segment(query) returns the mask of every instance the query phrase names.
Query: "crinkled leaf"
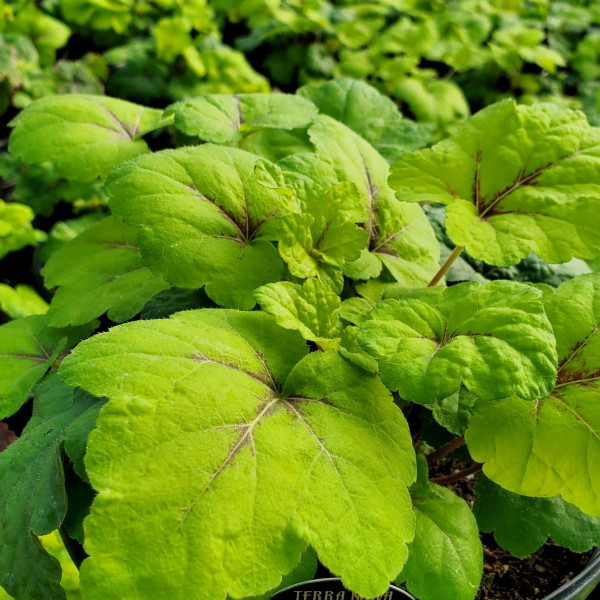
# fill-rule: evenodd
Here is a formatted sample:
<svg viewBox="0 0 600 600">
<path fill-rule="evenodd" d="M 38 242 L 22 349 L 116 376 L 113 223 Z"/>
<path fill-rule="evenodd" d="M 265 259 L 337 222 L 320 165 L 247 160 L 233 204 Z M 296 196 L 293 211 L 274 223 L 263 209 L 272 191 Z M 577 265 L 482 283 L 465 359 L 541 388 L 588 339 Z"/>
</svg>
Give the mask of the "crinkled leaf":
<svg viewBox="0 0 600 600">
<path fill-rule="evenodd" d="M 110 398 L 89 441 L 86 464 L 91 483 L 99 491 L 86 524 L 86 549 L 90 556 L 82 566 L 82 589 L 89 600 L 198 598 L 212 600 L 260 594 L 274 588 L 299 560 L 308 543 L 314 548 L 323 564 L 342 577 L 346 585 L 363 596 L 381 595 L 407 558 L 406 543 L 413 537 L 414 519 L 406 487 L 415 479 L 415 458 L 406 421 L 378 379 L 349 364 L 332 351 L 312 353 L 298 363 L 308 349 L 299 334 L 280 328 L 266 313 L 205 309 L 180 313 L 167 320 L 132 322 L 85 341 L 62 363 L 60 374 L 71 384 Z"/>
<path fill-rule="evenodd" d="M 397 280 L 408 286 L 418 287 L 427 283 L 438 270 L 439 247 L 432 229 L 420 207 L 408 203 L 398 202 L 387 183 L 389 166 L 380 154 L 367 142 L 342 124 L 326 116 L 317 116 L 309 129 L 309 136 L 315 147 L 315 152 L 292 155 L 279 163 L 284 171 L 287 180 L 307 206 L 318 206 L 326 191 L 343 182 L 349 182 L 355 185 L 359 193 L 358 204 L 352 222 L 361 223 L 369 236 L 369 249 L 373 255 L 369 261 L 366 257 L 357 258 L 358 264 L 346 262 L 345 271 L 355 279 L 367 279 L 379 274 L 372 261 L 383 263 Z"/>
<path fill-rule="evenodd" d="M 83 324 L 106 313 L 113 322 L 124 322 L 140 312 L 148 300 L 169 286 L 159 275 L 155 275 L 143 264 L 136 241 L 136 229 L 111 216 L 93 225 L 50 257 L 42 272 L 47 288 L 58 287 L 47 315 L 48 323 L 55 327 Z"/>
<path fill-rule="evenodd" d="M 600 206 L 598 176 L 600 169 L 600 130 L 589 125 L 582 113 L 548 104 L 517 105 L 510 99 L 484 109 L 460 126 L 452 136 L 431 148 L 403 156 L 392 167 L 390 182 L 400 200 L 420 202 L 440 202 L 447 205 L 447 231 L 454 244 L 465 247 L 470 256 L 495 265 L 510 265 L 518 262 L 532 251 L 548 262 L 561 263 L 576 257 L 589 258 L 600 253 Z"/>
<path fill-rule="evenodd" d="M 370 354 L 379 358 L 382 380 L 390 389 L 398 391 L 403 398 L 423 404 L 438 402 L 459 391 L 462 385 L 478 396 L 492 400 L 518 393 L 527 398 L 539 398 L 551 390 L 555 379 L 557 362 L 554 337 L 541 301 L 541 292 L 531 286 L 507 281 L 483 283 L 469 282 L 414 297 L 387 300 L 377 305 L 361 326 L 359 343 Z"/>
<path fill-rule="evenodd" d="M 46 236 L 44 232 L 34 229 L 31 223 L 34 217 L 34 213 L 30 207 L 18 203 L 12 202 L 6 203 L 0 199 L 0 258 L 13 251 L 18 250 L 28 245 L 34 245 L 46 239 Z"/>
<path fill-rule="evenodd" d="M 550 537 L 556 544 L 569 548 L 572 552 L 585 552 L 600 544 L 600 519 L 586 515 L 573 505 L 567 503 L 559 496 L 548 498 L 531 498 L 512 493 L 495 484 L 484 476 L 479 476 L 474 489 L 476 497 L 473 509 L 480 529 L 485 532 L 494 532 L 494 537 L 499 545 L 518 558 L 524 558 L 542 547 Z"/>
<path fill-rule="evenodd" d="M 174 125 L 186 135 L 198 137 L 203 141 L 221 144 L 238 144 L 245 149 L 245 138 L 263 129 L 290 130 L 308 126 L 312 119 L 317 113 L 317 108 L 307 99 L 287 94 L 228 94 L 210 95 L 184 100 L 169 107 L 165 114 L 174 116 Z"/>
<path fill-rule="evenodd" d="M 19 284 L 13 288 L 5 284 L 0 283 L 0 310 L 12 319 L 39 314 L 43 314 L 48 310 L 48 305 L 31 286 Z"/>
<path fill-rule="evenodd" d="M 342 182 L 323 193 L 305 195 L 303 213 L 291 213 L 281 217 L 275 236 L 278 240 L 278 251 L 286 262 L 291 273 L 300 278 L 316 277 L 325 282 L 337 293 L 341 293 L 343 285 L 343 268 L 348 261 L 353 261 L 359 258 L 368 241 L 368 236 L 365 230 L 354 223 L 361 221 L 360 197 L 354 183 Z"/>
<path fill-rule="evenodd" d="M 479 407 L 471 420 L 465 437 L 471 454 L 476 461 L 485 462 L 484 471 L 489 478 L 509 491 L 528 496 L 550 497 L 559 495 L 589 515 L 600 517 L 600 405 L 598 401 L 600 386 L 600 275 L 584 275 L 562 284 L 554 294 L 550 289 L 544 297 L 544 303 L 557 340 L 559 365 L 555 384 L 548 394 L 535 396 L 533 403 L 515 397 Z"/>
<path fill-rule="evenodd" d="M 51 533 L 61 524 L 67 510 L 63 471 L 63 451 L 69 456 L 78 471 L 83 472 L 83 461 L 88 433 L 92 429 L 102 402 L 82 391 L 71 389 L 55 376 L 51 376 L 36 388 L 33 416 L 19 439 L 0 454 L 0 504 L 3 508 L 0 520 L 0 583 L 17 600 L 57 600 L 66 598 L 60 584 L 61 570 L 57 562 L 46 553 L 36 536 Z"/>
<path fill-rule="evenodd" d="M 299 95 L 312 101 L 318 107 L 319 112 L 342 122 L 366 140 L 386 159 L 391 162 L 407 152 L 422 148 L 429 140 L 428 131 L 422 126 L 403 118 L 394 102 L 363 81 L 344 78 L 323 83 L 304 86 L 297 91 Z"/>
<path fill-rule="evenodd" d="M 32 387 L 43 377 L 62 351 L 91 332 L 91 328 L 87 326 L 75 329 L 54 329 L 47 326 L 46 315 L 34 315 L 8 322 L 0 327 L 0 419 L 16 412 L 28 398 Z"/>
<path fill-rule="evenodd" d="M 280 282 L 263 286 L 254 292 L 257 301 L 266 312 L 272 315 L 280 326 L 285 328 L 299 331 L 304 339 L 315 342 L 321 345 L 331 346 L 338 342 L 342 327 L 339 316 L 340 298 L 317 279 L 308 279 L 301 285 L 288 282 Z"/>
<path fill-rule="evenodd" d="M 216 304 L 249 310 L 254 306 L 253 291 L 261 285 L 280 280 L 284 267 L 274 245 L 263 238 L 264 226 L 282 210 L 293 208 L 291 192 L 284 188 L 277 168 L 256 156 L 241 150 L 206 144 L 202 146 L 184 148 L 141 157 L 115 169 L 107 180 L 106 188 L 112 210 L 127 223 L 138 228 L 138 240 L 144 261 L 152 270 L 176 286 L 193 289 L 204 286 L 207 294 Z"/>
<path fill-rule="evenodd" d="M 483 562 L 483 551 L 479 536 L 478 525 L 468 504 L 450 490 L 435 484 L 427 483 L 423 485 L 415 485 L 411 491 L 416 517 L 416 528 L 415 539 L 409 546 L 409 558 L 397 581 L 401 582 L 406 581 L 407 589 L 421 600 L 472 600 L 476 595 L 482 574 Z"/>
<path fill-rule="evenodd" d="M 29 163 L 51 162 L 60 176 L 72 181 L 92 181 L 98 177 L 104 177 L 115 166 L 149 150 L 141 136 L 164 125 L 160 110 L 144 107 L 118 99 L 101 96 L 71 94 L 59 96 L 48 96 L 35 101 L 19 114 L 11 123 L 14 128 L 10 138 L 9 149 L 11 153 Z"/>
</svg>

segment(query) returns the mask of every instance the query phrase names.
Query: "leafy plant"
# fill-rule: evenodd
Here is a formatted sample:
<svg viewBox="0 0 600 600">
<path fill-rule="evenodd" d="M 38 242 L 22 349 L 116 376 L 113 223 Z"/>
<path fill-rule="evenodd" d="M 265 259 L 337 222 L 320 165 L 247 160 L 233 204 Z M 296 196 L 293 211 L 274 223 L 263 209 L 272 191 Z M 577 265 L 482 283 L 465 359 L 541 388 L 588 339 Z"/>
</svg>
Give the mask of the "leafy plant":
<svg viewBox="0 0 600 600">
<path fill-rule="evenodd" d="M 45 287 L 55 291 L 49 306 L 0 326 L 0 417 L 12 416 L 33 394 L 34 415 L 22 436 L 0 455 L 0 473 L 15 484 L 1 500 L 8 525 L 1 527 L 0 565 L 0 582 L 14 598 L 64 599 L 58 567 L 35 540 L 57 528 L 87 554 L 80 570 L 83 599 L 266 598 L 278 586 L 312 576 L 318 560 L 363 598 L 380 596 L 394 580 L 423 600 L 471 600 L 483 573 L 479 530 L 494 531 L 499 543 L 520 557 L 533 551 L 548 538 L 581 552 L 600 542 L 600 485 L 594 459 L 598 452 L 599 275 L 583 274 L 554 287 L 520 281 L 487 281 L 471 267 L 465 281 L 446 287 L 445 276 L 463 252 L 491 267 L 511 267 L 533 252 L 552 264 L 599 255 L 598 134 L 581 113 L 551 105 L 519 106 L 507 100 L 483 110 L 430 149 L 423 130 L 405 122 L 393 104 L 362 82 L 343 80 L 302 88 L 297 95 L 209 95 L 174 103 L 163 112 L 114 99 L 82 96 L 49 97 L 31 104 L 13 122 L 10 150 L 27 164 L 46 163 L 73 183 L 101 180 L 111 214 L 98 220 L 77 220 L 53 232 L 42 253 Z M 430 478 L 428 468 L 460 446 L 472 461 L 464 472 Z M 455 244 L 440 267 L 440 244 L 420 202 L 432 213 L 446 205 L 446 242 Z M 481 470 L 474 510 L 445 485 Z M 425 423 L 435 423 L 447 431 L 446 445 L 428 433 Z M 35 505 L 23 502 L 35 481 L 40 486 Z M 191 146 L 164 149 L 180 136 Z M 142 138 L 153 136 L 153 153 Z"/>
</svg>

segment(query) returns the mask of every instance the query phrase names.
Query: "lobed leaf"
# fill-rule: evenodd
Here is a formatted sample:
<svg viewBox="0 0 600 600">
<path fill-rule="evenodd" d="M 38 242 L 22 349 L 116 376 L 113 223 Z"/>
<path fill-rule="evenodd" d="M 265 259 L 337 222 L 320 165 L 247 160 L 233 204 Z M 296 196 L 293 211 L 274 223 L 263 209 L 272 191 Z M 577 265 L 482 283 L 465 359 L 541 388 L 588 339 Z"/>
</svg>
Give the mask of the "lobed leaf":
<svg viewBox="0 0 600 600">
<path fill-rule="evenodd" d="M 201 146 L 161 152 L 138 158 L 115 169 L 105 184 L 112 211 L 130 225 L 136 227 L 142 258 L 152 271 L 176 286 L 193 289 L 204 286 L 208 296 L 219 305 L 251 310 L 254 305 L 253 291 L 262 285 L 280 280 L 284 267 L 275 247 L 267 238 L 267 224 L 282 211 L 294 209 L 294 201 L 289 190 L 284 189 L 279 171 L 272 164 L 241 150 L 206 144 Z"/>
<path fill-rule="evenodd" d="M 9 149 L 12 154 L 28 163 L 51 162 L 60 176 L 72 181 L 90 182 L 99 177 L 105 177 L 114 166 L 149 151 L 147 144 L 140 138 L 145 134 L 163 126 L 161 111 L 140 106 L 123 100 L 101 96 L 68 94 L 59 96 L 48 96 L 35 101 L 22 111 L 12 120 L 11 125 L 14 129 L 9 140 Z"/>
<path fill-rule="evenodd" d="M 263 286 L 255 291 L 255 298 L 265 312 L 272 315 L 280 327 L 299 331 L 304 339 L 315 342 L 323 347 L 335 345 L 339 341 L 342 325 L 339 316 L 340 298 L 317 279 L 307 279 L 301 286 L 290 282 L 280 282 Z"/>
<path fill-rule="evenodd" d="M 318 108 L 320 113 L 331 117 L 343 123 L 367 141 L 387 160 L 391 162 L 408 152 L 425 146 L 429 140 L 429 135 L 423 126 L 403 118 L 394 102 L 364 81 L 346 78 L 340 78 L 332 81 L 306 85 L 298 90 L 298 95 L 311 101 Z"/>
<path fill-rule="evenodd" d="M 493 404 L 485 403 L 479 406 L 471 420 L 465 436 L 471 454 L 476 461 L 485 462 L 484 471 L 489 478 L 511 492 L 527 496 L 546 497 L 561 495 L 565 500 L 591 516 L 600 517 L 600 472 L 597 467 L 600 456 L 600 405 L 598 401 L 600 385 L 600 275 L 583 275 L 562 284 L 555 293 L 548 291 L 544 297 L 545 307 L 556 336 L 559 360 L 557 377 L 554 384 L 547 394 L 535 396 L 533 403 L 514 396 Z"/>
<path fill-rule="evenodd" d="M 67 597 L 60 586 L 61 570 L 57 562 L 49 556 L 36 536 L 49 534 L 60 526 L 65 516 L 67 508 L 63 469 L 63 451 L 73 462 L 76 470 L 83 475 L 83 456 L 85 452 L 87 435 L 93 426 L 102 402 L 79 390 L 72 390 L 53 374 L 36 388 L 33 415 L 20 438 L 0 454 L 0 504 L 4 507 L 0 519 L 0 583 L 15 600 L 63 600 Z"/>
<path fill-rule="evenodd" d="M 63 350 L 88 335 L 91 331 L 89 326 L 84 326 L 77 329 L 53 329 L 48 326 L 45 315 L 34 315 L 10 321 L 0 327 L 0 418 L 12 415 L 26 402 L 33 386 L 40 381 Z"/>
<path fill-rule="evenodd" d="M 161 277 L 155 275 L 143 264 L 136 241 L 136 229 L 111 216 L 91 226 L 52 255 L 42 270 L 46 285 L 50 289 L 58 286 L 47 314 L 48 323 L 54 327 L 84 324 L 106 313 L 113 322 L 122 322 L 130 319 L 140 312 L 148 300 L 169 286 Z"/>
<path fill-rule="evenodd" d="M 483 283 L 469 282 L 414 297 L 387 300 L 377 305 L 362 324 L 358 342 L 370 354 L 380 359 L 380 369 L 383 381 L 391 390 L 397 390 L 404 399 L 423 404 L 438 403 L 458 392 L 462 386 L 483 399 L 496 400 L 517 392 L 526 398 L 537 398 L 551 391 L 556 372 L 557 364 L 554 337 L 541 301 L 541 292 L 531 286 L 507 281 Z"/>
<path fill-rule="evenodd" d="M 548 104 L 517 105 L 510 99 L 488 107 L 458 127 L 452 136 L 429 149 L 403 156 L 393 165 L 389 182 L 400 200 L 416 202 L 440 202 L 447 205 L 447 232 L 455 245 L 464 246 L 472 257 L 498 266 L 514 265 L 533 251 L 549 263 L 566 263 L 573 257 L 590 258 L 600 253 L 600 243 L 597 233 L 600 223 L 600 188 L 597 182 L 600 171 L 600 130 L 589 125 L 582 113 Z"/>
<path fill-rule="evenodd" d="M 289 130 L 308 126 L 312 119 L 317 113 L 317 108 L 308 100 L 297 96 L 286 94 L 257 93 L 255 94 L 224 94 L 208 95 L 184 100 L 169 107 L 164 115 L 173 115 L 175 127 L 188 136 L 197 137 L 204 141 L 219 144 L 241 144 L 248 136 L 265 129 Z"/>
<path fill-rule="evenodd" d="M 141 321 L 118 326 L 79 345 L 62 363 L 60 374 L 68 383 L 110 398 L 90 439 L 86 464 L 91 483 L 99 491 L 86 524 L 86 551 L 91 555 L 82 565 L 82 590 L 89 600 L 131 598 L 220 600 L 262 594 L 279 584 L 282 576 L 297 565 L 302 553 L 310 543 L 324 565 L 342 577 L 346 585 L 365 597 L 382 594 L 407 558 L 406 543 L 413 538 L 414 518 L 407 489 L 415 475 L 415 461 L 408 428 L 398 408 L 378 379 L 349 364 L 334 352 L 306 354 L 307 348 L 299 334 L 280 328 L 266 313 L 205 309 L 180 313 L 167 320 Z"/>
<path fill-rule="evenodd" d="M 480 476 L 474 489 L 476 497 L 473 509 L 480 529 L 485 532 L 494 532 L 494 537 L 499 545 L 518 558 L 523 558 L 538 550 L 550 538 L 558 545 L 569 548 L 572 552 L 585 552 L 600 544 L 600 519 L 586 515 L 573 505 L 567 503 L 559 496 L 548 498 L 537 498 L 527 497 L 512 493 L 495 484 L 484 476 Z"/>
<path fill-rule="evenodd" d="M 352 201 L 348 208 L 352 213 L 352 223 L 361 223 L 368 235 L 368 251 L 355 261 L 344 265 L 344 273 L 355 279 L 367 279 L 378 276 L 384 264 L 395 279 L 410 287 L 425 285 L 438 270 L 439 246 L 432 229 L 420 207 L 397 201 L 387 183 L 389 166 L 370 144 L 342 124 L 326 116 L 319 115 L 314 120 L 308 131 L 316 152 L 295 154 L 284 159 L 279 162 L 289 184 L 293 187 L 310 214 L 312 206 L 324 205 L 322 199 L 326 192 L 343 182 L 353 183 L 358 193 L 358 202 Z"/>
</svg>

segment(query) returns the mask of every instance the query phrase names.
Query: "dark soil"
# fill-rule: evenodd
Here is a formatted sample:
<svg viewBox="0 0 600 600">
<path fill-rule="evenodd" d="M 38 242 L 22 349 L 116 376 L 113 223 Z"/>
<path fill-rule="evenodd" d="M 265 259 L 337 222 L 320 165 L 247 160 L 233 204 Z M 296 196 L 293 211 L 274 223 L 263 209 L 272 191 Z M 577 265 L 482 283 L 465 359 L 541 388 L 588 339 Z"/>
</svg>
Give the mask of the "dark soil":
<svg viewBox="0 0 600 600">
<path fill-rule="evenodd" d="M 524 559 L 517 559 L 497 545 L 492 534 L 480 534 L 484 550 L 484 573 L 476 600 L 529 600 L 542 599 L 581 572 L 588 562 L 592 552 L 578 554 L 549 542 L 532 555 Z M 471 463 L 456 459 L 447 459 L 443 458 L 430 465 L 430 478 L 445 476 L 469 467 Z M 472 506 L 475 498 L 472 490 L 477 478 L 475 474 L 446 486 L 463 498 Z"/>
</svg>

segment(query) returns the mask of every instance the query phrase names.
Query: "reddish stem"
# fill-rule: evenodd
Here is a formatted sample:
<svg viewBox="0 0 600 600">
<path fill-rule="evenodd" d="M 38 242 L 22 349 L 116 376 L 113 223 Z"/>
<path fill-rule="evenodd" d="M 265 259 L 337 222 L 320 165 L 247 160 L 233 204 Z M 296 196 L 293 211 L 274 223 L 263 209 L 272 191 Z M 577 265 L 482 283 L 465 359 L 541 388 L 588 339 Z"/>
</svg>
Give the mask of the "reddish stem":
<svg viewBox="0 0 600 600">
<path fill-rule="evenodd" d="M 482 469 L 482 463 L 474 463 L 473 465 L 467 468 L 449 475 L 431 479 L 431 482 L 441 485 L 452 483 L 461 479 L 465 478 L 470 475 L 480 472 Z"/>
<path fill-rule="evenodd" d="M 427 456 L 428 463 L 431 463 L 437 459 L 442 457 L 448 454 L 463 445 L 464 445 L 465 441 L 464 436 L 459 436 L 438 449 Z"/>
</svg>

